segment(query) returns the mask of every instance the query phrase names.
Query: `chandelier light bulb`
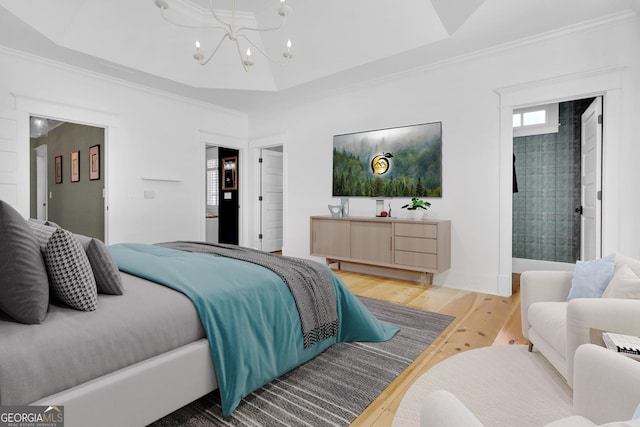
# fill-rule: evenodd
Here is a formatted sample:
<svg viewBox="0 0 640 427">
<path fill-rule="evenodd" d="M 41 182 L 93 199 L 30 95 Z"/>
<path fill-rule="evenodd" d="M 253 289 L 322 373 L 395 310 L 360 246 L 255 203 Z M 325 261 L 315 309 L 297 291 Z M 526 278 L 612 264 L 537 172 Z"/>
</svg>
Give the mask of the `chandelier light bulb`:
<svg viewBox="0 0 640 427">
<path fill-rule="evenodd" d="M 254 64 L 252 60 L 251 59 L 251 50 L 248 48 L 246 52 L 246 57 L 243 61 L 242 63 L 243 63 L 245 70 L 245 71 L 249 71 L 249 68 Z"/>
<path fill-rule="evenodd" d="M 286 44 L 287 49 L 283 53 L 283 57 L 289 60 L 293 57 L 293 54 L 291 50 L 292 44 L 291 40 L 289 39 Z"/>
<path fill-rule="evenodd" d="M 196 39 L 195 44 L 196 50 L 194 54 L 193 53 L 193 58 L 199 62 L 200 63 L 202 63 L 204 56 L 200 49 L 201 46 L 199 41 L 197 40 Z"/>
<path fill-rule="evenodd" d="M 280 16 L 286 17 L 291 13 L 292 9 L 289 5 L 286 4 L 286 0 L 280 0 L 280 2 L 281 4 L 279 9 L 278 12 Z"/>
</svg>

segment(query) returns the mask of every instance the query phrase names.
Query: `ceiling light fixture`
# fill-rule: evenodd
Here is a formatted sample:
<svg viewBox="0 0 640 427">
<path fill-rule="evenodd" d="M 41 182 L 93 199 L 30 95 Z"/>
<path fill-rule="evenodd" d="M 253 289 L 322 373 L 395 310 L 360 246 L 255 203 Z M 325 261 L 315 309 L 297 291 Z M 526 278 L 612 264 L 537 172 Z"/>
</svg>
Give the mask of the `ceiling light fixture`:
<svg viewBox="0 0 640 427">
<path fill-rule="evenodd" d="M 232 1 L 232 8 L 230 16 L 230 22 L 226 22 L 219 17 L 214 7 L 213 0 L 209 0 L 209 11 L 214 21 L 217 22 L 212 25 L 189 25 L 176 22 L 166 16 L 166 12 L 169 7 L 168 0 L 154 0 L 155 5 L 160 9 L 160 13 L 164 20 L 174 25 L 187 28 L 204 29 L 222 30 L 224 33 L 212 53 L 206 57 L 198 40 L 195 41 L 195 52 L 192 57 L 201 65 L 206 65 L 218 51 L 226 38 L 235 43 L 243 68 L 248 72 L 253 63 L 251 56 L 251 47 L 273 62 L 287 62 L 293 57 L 291 40 L 287 40 L 286 48 L 282 54 L 285 60 L 278 60 L 271 57 L 265 52 L 244 33 L 246 32 L 259 32 L 274 31 L 283 27 L 292 10 L 285 0 L 280 0 L 280 6 L 277 13 L 282 17 L 280 24 L 274 27 L 267 28 L 249 27 L 238 27 L 236 20 L 237 10 L 236 12 L 235 0 Z M 252 46 L 247 48 L 244 57 L 240 46 L 239 39 L 242 39 Z"/>
<path fill-rule="evenodd" d="M 48 119 L 39 117 L 32 116 L 30 119 L 30 136 L 33 138 L 38 138 L 48 133 L 49 127 Z"/>
</svg>

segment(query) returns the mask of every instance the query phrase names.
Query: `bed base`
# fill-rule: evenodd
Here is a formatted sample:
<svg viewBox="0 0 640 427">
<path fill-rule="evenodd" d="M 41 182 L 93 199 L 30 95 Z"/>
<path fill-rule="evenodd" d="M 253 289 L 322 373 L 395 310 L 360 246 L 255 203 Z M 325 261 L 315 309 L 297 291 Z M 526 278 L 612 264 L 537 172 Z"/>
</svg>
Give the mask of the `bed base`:
<svg viewBox="0 0 640 427">
<path fill-rule="evenodd" d="M 207 339 L 197 341 L 61 392 L 46 397 L 32 403 L 32 405 L 64 405 L 65 427 L 80 427 L 145 426 L 218 388 L 217 380 Z"/>
</svg>

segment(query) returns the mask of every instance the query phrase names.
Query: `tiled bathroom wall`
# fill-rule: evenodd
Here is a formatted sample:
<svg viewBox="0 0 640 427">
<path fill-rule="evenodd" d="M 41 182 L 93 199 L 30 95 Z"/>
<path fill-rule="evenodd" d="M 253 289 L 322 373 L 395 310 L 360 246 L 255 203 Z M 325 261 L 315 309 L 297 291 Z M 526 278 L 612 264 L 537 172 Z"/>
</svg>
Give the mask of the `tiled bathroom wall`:
<svg viewBox="0 0 640 427">
<path fill-rule="evenodd" d="M 573 263 L 580 257 L 580 214 L 574 211 L 580 204 L 580 138 L 581 116 L 593 99 L 559 103 L 559 131 L 555 133 L 517 137 L 512 141 L 515 157 L 515 172 L 519 191 L 513 194 L 513 211 L 512 254 L 514 258 L 520 258 Z"/>
</svg>

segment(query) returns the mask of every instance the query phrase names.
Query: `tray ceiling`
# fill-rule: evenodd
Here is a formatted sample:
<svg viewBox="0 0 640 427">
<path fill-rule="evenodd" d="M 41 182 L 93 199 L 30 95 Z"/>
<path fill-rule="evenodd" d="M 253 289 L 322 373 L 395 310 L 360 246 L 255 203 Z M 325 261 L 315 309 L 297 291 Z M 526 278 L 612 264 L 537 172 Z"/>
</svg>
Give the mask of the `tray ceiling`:
<svg viewBox="0 0 640 427">
<path fill-rule="evenodd" d="M 617 15 L 636 13 L 637 0 L 436 0 L 349 0 L 286 0 L 293 10 L 286 26 L 277 32 L 257 33 L 252 39 L 274 57 L 280 57 L 287 37 L 293 41 L 294 59 L 288 64 L 273 64 L 256 52 L 252 57 L 255 64 L 248 73 L 243 70 L 235 47 L 227 41 L 208 65 L 200 66 L 192 57 L 195 39 L 200 39 L 204 49 L 214 46 L 221 35 L 172 26 L 163 20 L 153 0 L 64 0 L 0 0 L 0 45 L 163 90 L 240 110 L 250 110 L 262 93 L 265 101 L 285 93 L 324 91 L 434 63 L 506 43 Z M 272 24 L 277 16 L 278 0 L 235 0 L 243 22 L 262 26 Z M 169 0 L 170 12 L 183 16 L 185 20 L 202 18 L 208 7 L 208 0 Z M 231 0 L 213 2 L 222 13 L 231 9 Z"/>
</svg>

